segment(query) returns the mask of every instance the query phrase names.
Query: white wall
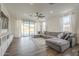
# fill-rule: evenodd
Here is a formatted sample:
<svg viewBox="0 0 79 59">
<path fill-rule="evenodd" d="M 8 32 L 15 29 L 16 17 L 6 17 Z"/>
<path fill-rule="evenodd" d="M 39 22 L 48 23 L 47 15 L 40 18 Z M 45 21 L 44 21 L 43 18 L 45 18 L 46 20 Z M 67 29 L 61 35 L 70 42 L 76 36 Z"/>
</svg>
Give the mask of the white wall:
<svg viewBox="0 0 79 59">
<path fill-rule="evenodd" d="M 0 13 L 1 11 L 1 3 L 0 5 Z"/>
<path fill-rule="evenodd" d="M 20 31 L 21 33 L 20 28 L 21 25 L 20 24 L 20 19 L 19 18 L 14 16 L 15 15 L 10 14 L 10 24 L 8 24 L 12 27 L 9 28 L 11 28 L 10 32 L 15 36 L 13 37 L 20 37 Z"/>
<path fill-rule="evenodd" d="M 79 12 L 77 12 L 76 19 L 76 28 L 77 38 L 77 42 L 79 45 Z"/>
<path fill-rule="evenodd" d="M 20 18 L 18 18 L 15 20 L 15 24 L 14 28 L 15 26 L 15 31 L 14 36 L 17 37 L 21 37 L 22 35 L 21 26 L 22 22 Z"/>
<path fill-rule="evenodd" d="M 61 19 L 57 16 L 50 16 L 47 20 L 47 31 L 52 32 L 59 32 L 60 30 L 60 20 L 58 19 Z"/>
<path fill-rule="evenodd" d="M 17 17 L 14 17 L 14 15 L 10 14 L 9 11 L 8 12 L 6 8 L 2 3 L 1 5 L 1 9 L 4 13 L 9 19 L 9 24 L 8 31 L 14 35 L 14 37 L 17 32 L 15 32 L 16 28 L 16 23 Z M 18 30 L 17 29 L 17 31 L 18 31 Z"/>
<path fill-rule="evenodd" d="M 2 27 L 2 23 L 1 25 L 2 21 L 1 23 L 1 18 L 0 19 L 0 30 Z M 0 13 L 1 11 L 1 3 L 0 5 Z M 1 16 L 1 13 L 0 15 Z"/>
<path fill-rule="evenodd" d="M 10 24 L 10 20 L 11 20 L 10 16 L 5 7 L 2 3 L 1 5 L 1 11 L 3 11 L 3 12 L 9 19 L 9 23 Z M 11 32 L 11 26 L 9 25 L 8 27 L 8 31 Z"/>
<path fill-rule="evenodd" d="M 10 15 L 11 19 L 10 21 L 12 22 L 10 22 L 11 28 L 11 33 L 13 33 L 15 37 L 15 32 L 16 27 L 15 29 L 16 25 L 16 20 L 17 18 L 13 16 L 15 15 Z"/>
</svg>

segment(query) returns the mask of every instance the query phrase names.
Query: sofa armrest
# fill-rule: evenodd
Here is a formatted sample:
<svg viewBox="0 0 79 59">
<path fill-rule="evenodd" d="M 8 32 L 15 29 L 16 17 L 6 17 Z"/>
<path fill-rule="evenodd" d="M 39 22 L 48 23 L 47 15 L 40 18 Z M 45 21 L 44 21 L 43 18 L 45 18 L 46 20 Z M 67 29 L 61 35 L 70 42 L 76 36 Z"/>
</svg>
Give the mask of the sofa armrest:
<svg viewBox="0 0 79 59">
<path fill-rule="evenodd" d="M 77 42 L 75 37 L 72 37 L 71 39 L 70 37 L 68 41 L 70 42 L 70 47 L 74 47 L 76 45 L 76 41 Z"/>
<path fill-rule="evenodd" d="M 76 38 L 72 38 L 71 45 L 72 43 L 72 47 L 75 46 L 77 41 L 76 42 Z"/>
</svg>

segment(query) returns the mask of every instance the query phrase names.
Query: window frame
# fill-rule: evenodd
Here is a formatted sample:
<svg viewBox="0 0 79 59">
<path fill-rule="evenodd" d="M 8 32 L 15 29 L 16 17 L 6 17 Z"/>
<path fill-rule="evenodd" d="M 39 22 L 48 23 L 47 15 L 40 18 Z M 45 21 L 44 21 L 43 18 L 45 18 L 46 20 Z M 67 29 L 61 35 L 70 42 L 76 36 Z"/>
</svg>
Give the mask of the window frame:
<svg viewBox="0 0 79 59">
<path fill-rule="evenodd" d="M 71 15 L 65 15 L 64 17 L 63 15 L 62 22 L 62 28 L 63 32 L 72 32 L 71 21 Z M 69 26 L 70 28 L 68 30 L 64 28 L 68 26 Z M 67 18 L 65 17 L 68 17 L 68 20 L 67 21 L 63 21 Z M 66 26 L 66 23 L 63 22 L 68 22 Z"/>
</svg>

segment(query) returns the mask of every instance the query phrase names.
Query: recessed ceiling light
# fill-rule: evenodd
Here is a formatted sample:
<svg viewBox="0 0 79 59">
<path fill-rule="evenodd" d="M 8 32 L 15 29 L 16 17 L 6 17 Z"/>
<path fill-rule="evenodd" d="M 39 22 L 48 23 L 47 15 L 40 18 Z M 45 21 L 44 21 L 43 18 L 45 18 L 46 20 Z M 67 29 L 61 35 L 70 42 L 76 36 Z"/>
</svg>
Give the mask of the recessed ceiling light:
<svg viewBox="0 0 79 59">
<path fill-rule="evenodd" d="M 26 12 L 25 14 L 24 12 L 24 16 L 27 16 Z"/>
<path fill-rule="evenodd" d="M 51 14 L 53 14 L 53 11 L 50 11 Z"/>
<path fill-rule="evenodd" d="M 30 3 L 30 5 L 34 5 L 34 3 Z"/>
</svg>

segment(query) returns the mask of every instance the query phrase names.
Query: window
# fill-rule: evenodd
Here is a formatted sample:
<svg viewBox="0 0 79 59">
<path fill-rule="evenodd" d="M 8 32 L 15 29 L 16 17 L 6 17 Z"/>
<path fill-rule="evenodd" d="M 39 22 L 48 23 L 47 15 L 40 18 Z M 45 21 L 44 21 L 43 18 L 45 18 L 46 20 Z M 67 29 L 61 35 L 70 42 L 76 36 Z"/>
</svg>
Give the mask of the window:
<svg viewBox="0 0 79 59">
<path fill-rule="evenodd" d="M 66 32 L 71 32 L 71 16 L 70 15 L 68 16 L 64 16 L 63 19 L 63 31 Z"/>
</svg>

